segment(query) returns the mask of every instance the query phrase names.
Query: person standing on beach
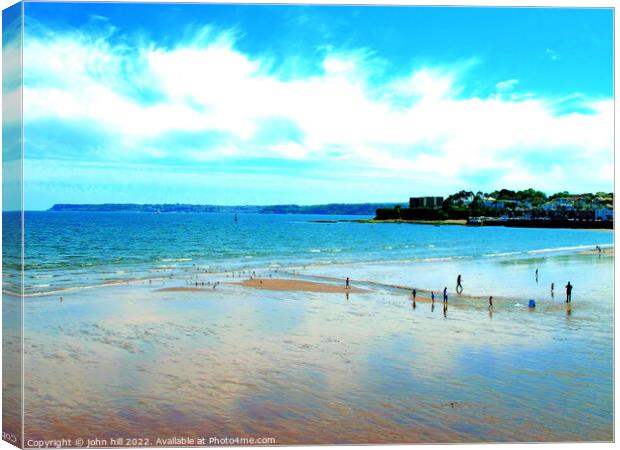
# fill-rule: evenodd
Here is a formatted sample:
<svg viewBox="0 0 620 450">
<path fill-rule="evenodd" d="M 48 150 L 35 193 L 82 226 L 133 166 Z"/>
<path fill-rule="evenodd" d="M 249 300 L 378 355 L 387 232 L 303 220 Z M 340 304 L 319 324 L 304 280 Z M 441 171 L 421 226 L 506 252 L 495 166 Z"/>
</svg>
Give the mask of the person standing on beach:
<svg viewBox="0 0 620 450">
<path fill-rule="evenodd" d="M 412 291 L 412 296 L 414 303 L 415 303 L 417 292 L 415 288 Z"/>
<path fill-rule="evenodd" d="M 570 282 L 569 280 L 566 286 L 565 285 L 566 291 L 566 303 L 570 303 L 572 300 L 572 291 L 573 287 Z"/>
<path fill-rule="evenodd" d="M 443 300 L 444 304 L 447 304 L 448 302 L 448 298 L 447 287 L 444 287 L 443 294 Z"/>
<path fill-rule="evenodd" d="M 493 306 L 493 296 L 490 296 L 489 299 L 489 308 L 492 308 Z"/>
<path fill-rule="evenodd" d="M 462 282 L 462 277 L 460 273 L 457 277 L 457 280 L 456 291 L 458 294 L 462 293 L 463 289 Z"/>
<path fill-rule="evenodd" d="M 538 281 L 538 267 L 535 271 L 535 279 L 537 283 Z"/>
<path fill-rule="evenodd" d="M 345 286 L 345 288 L 348 289 L 350 288 L 350 280 L 348 276 L 346 279 Z"/>
<path fill-rule="evenodd" d="M 431 293 L 431 300 L 434 305 L 435 298 L 433 290 Z"/>
<path fill-rule="evenodd" d="M 554 283 L 551 283 L 551 295 L 553 298 L 554 294 Z"/>
</svg>

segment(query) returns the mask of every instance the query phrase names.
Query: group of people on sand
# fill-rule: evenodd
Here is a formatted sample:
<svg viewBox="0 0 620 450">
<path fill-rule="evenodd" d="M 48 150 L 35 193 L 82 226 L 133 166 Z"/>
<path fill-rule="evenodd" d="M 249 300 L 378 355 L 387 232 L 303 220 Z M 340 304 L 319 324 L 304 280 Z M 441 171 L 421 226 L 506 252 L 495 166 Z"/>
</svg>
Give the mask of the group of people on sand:
<svg viewBox="0 0 620 450">
<path fill-rule="evenodd" d="M 572 292 L 573 286 L 570 281 L 568 281 L 566 287 L 565 285 L 566 297 L 566 303 L 571 303 L 572 299 Z M 552 281 L 550 288 L 552 298 L 553 296 L 554 298 L 554 293 L 555 285 Z M 535 277 L 537 283 L 538 281 L 538 267 L 535 272 Z"/>
<path fill-rule="evenodd" d="M 572 299 L 572 292 L 573 286 L 569 280 L 565 287 L 566 291 L 566 303 L 571 303 Z M 456 281 L 456 291 L 459 295 L 463 292 L 462 275 L 458 274 Z M 448 303 L 448 288 L 444 286 L 443 293 L 443 297 L 444 315 L 446 314 Z M 416 309 L 416 303 L 417 291 L 415 287 L 412 290 L 413 308 Z M 350 278 L 346 276 L 345 285 L 345 289 L 350 290 Z M 434 291 L 431 291 L 431 297 L 432 309 L 434 309 L 435 295 Z M 493 296 L 489 296 L 489 303 L 488 308 L 493 309 Z M 538 281 L 539 269 L 536 267 L 535 274 L 536 283 Z M 551 295 L 554 296 L 554 283 L 551 283 Z"/>
<path fill-rule="evenodd" d="M 443 292 L 443 308 L 444 316 L 446 315 L 448 306 L 448 294 L 447 287 L 444 287 Z M 414 287 L 412 290 L 413 308 L 414 310 L 416 307 L 416 303 L 417 291 Z M 435 296 L 434 291 L 431 291 L 431 311 L 434 311 Z M 457 282 L 460 283 L 460 274 Z M 462 293 L 462 284 L 460 287 Z M 457 292 L 459 292 L 458 289 L 457 287 Z"/>
</svg>

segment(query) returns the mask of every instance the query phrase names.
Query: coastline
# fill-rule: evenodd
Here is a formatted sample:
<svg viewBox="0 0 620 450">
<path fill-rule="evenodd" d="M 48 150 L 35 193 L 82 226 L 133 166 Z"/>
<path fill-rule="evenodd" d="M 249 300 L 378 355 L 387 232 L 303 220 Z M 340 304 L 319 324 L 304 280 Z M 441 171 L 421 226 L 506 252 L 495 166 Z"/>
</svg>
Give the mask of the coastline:
<svg viewBox="0 0 620 450">
<path fill-rule="evenodd" d="M 471 227 L 495 227 L 518 228 L 524 228 L 565 229 L 583 229 L 599 231 L 609 231 L 613 232 L 614 228 L 613 222 L 608 223 L 586 222 L 562 221 L 527 221 L 523 220 L 515 221 L 510 221 L 490 220 L 483 223 L 471 223 L 467 220 L 463 219 L 429 220 L 382 219 L 367 219 L 365 220 L 353 220 L 357 223 L 379 224 L 386 223 L 406 224 L 441 225 L 457 225 Z"/>
<path fill-rule="evenodd" d="M 459 225 L 463 226 L 467 225 L 467 220 L 463 219 L 457 219 L 435 220 L 416 220 L 394 219 L 378 220 L 380 219 L 368 219 L 366 220 L 357 220 L 356 223 L 368 223 L 372 224 L 383 223 L 414 224 L 435 225 Z"/>
<path fill-rule="evenodd" d="M 230 278 L 240 277 L 247 275 L 247 286 L 261 288 L 261 286 L 252 286 L 253 282 L 249 278 L 249 274 L 254 271 L 272 276 L 285 275 L 289 278 L 294 278 L 309 268 L 315 268 L 319 271 L 326 266 L 343 268 L 373 265 L 422 264 L 435 261 L 439 262 L 451 260 L 451 256 L 425 259 L 409 259 L 353 261 L 334 261 L 328 264 L 321 263 L 311 264 L 293 264 L 287 267 L 271 267 L 267 265 L 230 270 L 202 270 L 181 271 L 167 275 L 160 274 L 156 276 L 152 274 L 140 276 L 134 276 L 124 279 L 107 280 L 101 283 L 86 285 L 77 285 L 58 288 L 53 290 L 36 292 L 28 292 L 23 295 L 24 298 L 37 298 L 56 295 L 62 295 L 78 291 L 96 289 L 126 285 L 140 285 L 152 282 L 174 283 L 176 281 L 185 283 L 181 286 L 165 288 L 172 290 L 204 290 L 205 286 L 199 287 L 193 285 L 193 281 L 196 277 L 213 278 L 227 283 Z M 554 251 L 564 255 L 584 255 L 597 256 L 598 252 L 594 245 L 589 246 L 578 246 L 571 249 L 557 248 L 531 251 L 523 254 L 544 255 L 548 252 L 553 256 Z M 611 244 L 601 244 L 601 255 L 607 257 L 613 257 L 615 247 Z M 18 297 L 22 296 L 22 294 L 3 287 L 2 294 Z M 332 279 L 328 282 L 344 283 L 345 276 Z M 413 286 L 387 286 L 399 289 L 410 289 L 414 287 Z M 428 287 L 423 286 L 418 289 L 430 292 Z M 502 254 L 497 255 L 489 255 L 501 258 Z M 482 257 L 473 257 L 474 261 Z M 365 281 L 372 283 L 372 279 Z M 243 281 L 236 284 L 243 284 Z"/>
</svg>

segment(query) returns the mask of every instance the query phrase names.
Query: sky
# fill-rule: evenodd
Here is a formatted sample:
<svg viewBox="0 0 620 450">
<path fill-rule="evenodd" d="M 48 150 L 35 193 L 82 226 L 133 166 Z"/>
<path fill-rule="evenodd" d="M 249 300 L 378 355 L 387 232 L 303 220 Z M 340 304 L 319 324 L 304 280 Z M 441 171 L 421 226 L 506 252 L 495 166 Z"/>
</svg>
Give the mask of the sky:
<svg viewBox="0 0 620 450">
<path fill-rule="evenodd" d="M 446 195 L 462 189 L 480 190 L 536 188 L 549 193 L 560 191 L 580 192 L 613 191 L 613 14 L 612 9 L 439 7 L 315 6 L 47 3 L 25 3 L 24 60 L 24 142 L 25 208 L 45 209 L 56 203 L 167 203 L 262 204 L 402 201 L 417 195 Z"/>
</svg>

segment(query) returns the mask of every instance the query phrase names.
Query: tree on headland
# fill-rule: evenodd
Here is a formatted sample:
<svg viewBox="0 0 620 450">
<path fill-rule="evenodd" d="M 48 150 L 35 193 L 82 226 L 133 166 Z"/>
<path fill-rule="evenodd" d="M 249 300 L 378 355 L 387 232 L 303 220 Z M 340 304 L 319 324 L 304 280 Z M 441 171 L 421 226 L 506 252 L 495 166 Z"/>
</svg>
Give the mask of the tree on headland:
<svg viewBox="0 0 620 450">
<path fill-rule="evenodd" d="M 467 219 L 474 217 L 487 217 L 523 219 L 594 220 L 596 208 L 613 208 L 613 193 L 599 192 L 595 193 L 571 194 L 567 191 L 559 192 L 549 196 L 541 191 L 530 188 L 518 191 L 506 189 L 497 190 L 487 193 L 462 190 L 451 195 L 446 198 L 440 208 L 403 208 L 399 206 L 392 208 L 382 208 L 377 210 L 377 219 L 382 220 L 390 219 L 417 220 Z"/>
</svg>

